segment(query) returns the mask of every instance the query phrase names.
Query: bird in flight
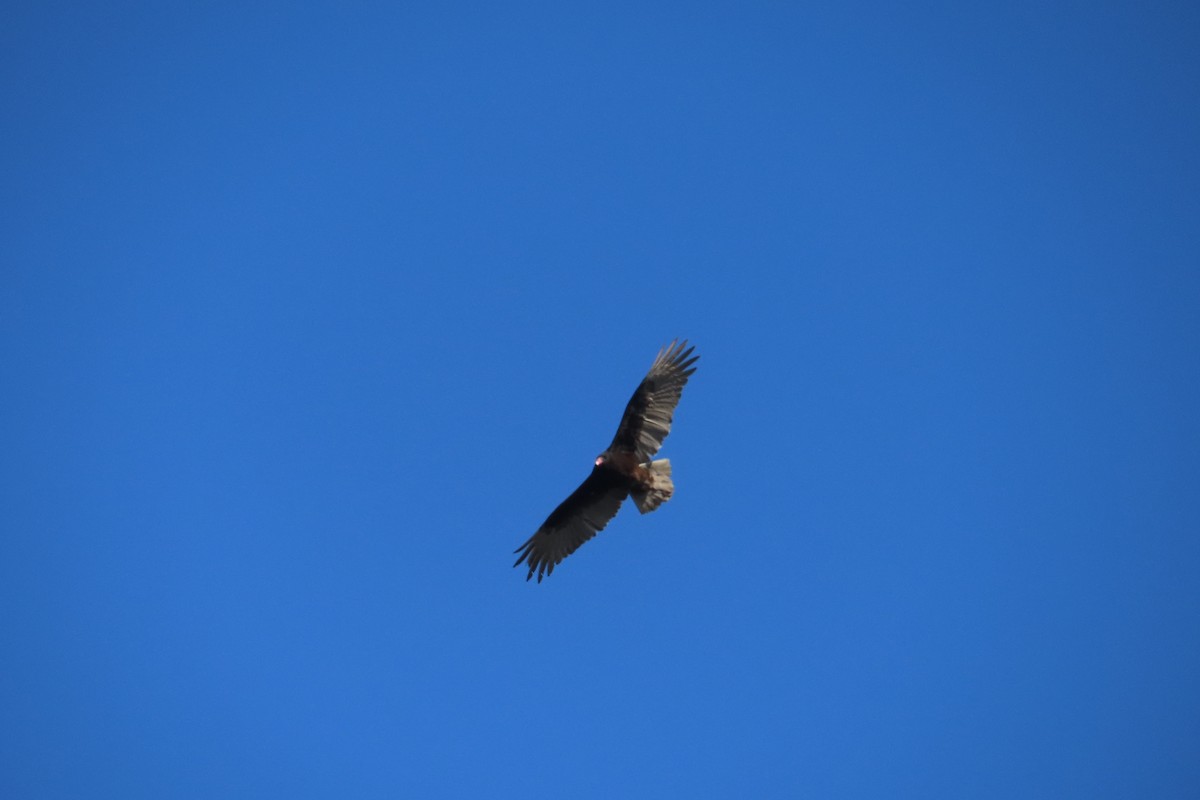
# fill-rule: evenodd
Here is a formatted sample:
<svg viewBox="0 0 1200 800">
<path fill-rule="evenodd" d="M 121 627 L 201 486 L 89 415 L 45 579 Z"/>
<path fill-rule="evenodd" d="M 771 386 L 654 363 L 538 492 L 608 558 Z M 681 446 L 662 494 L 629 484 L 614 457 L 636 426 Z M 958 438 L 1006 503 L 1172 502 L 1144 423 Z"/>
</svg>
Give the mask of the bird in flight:
<svg viewBox="0 0 1200 800">
<path fill-rule="evenodd" d="M 615 436 L 608 448 L 595 459 L 591 475 L 553 511 L 537 531 L 515 552 L 521 554 L 513 566 L 526 562 L 528 566 L 527 581 L 536 573 L 539 584 L 564 559 L 606 526 L 630 494 L 639 511 L 644 514 L 655 510 L 672 496 L 674 490 L 669 459 L 652 460 L 670 431 L 673 414 L 689 376 L 695 372 L 694 364 L 698 359 L 686 342 L 677 340 L 661 350 L 627 405 Z"/>
</svg>

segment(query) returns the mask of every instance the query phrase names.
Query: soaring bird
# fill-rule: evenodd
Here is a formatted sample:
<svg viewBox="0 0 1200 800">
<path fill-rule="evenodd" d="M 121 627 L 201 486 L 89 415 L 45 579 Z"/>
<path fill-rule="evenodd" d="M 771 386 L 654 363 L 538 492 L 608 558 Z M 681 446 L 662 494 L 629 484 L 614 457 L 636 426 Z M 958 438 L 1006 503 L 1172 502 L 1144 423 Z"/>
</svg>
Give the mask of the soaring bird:
<svg viewBox="0 0 1200 800">
<path fill-rule="evenodd" d="M 513 566 L 528 563 L 527 581 L 536 573 L 539 584 L 564 559 L 606 526 L 630 494 L 639 511 L 644 514 L 655 510 L 672 496 L 674 490 L 669 459 L 652 460 L 670 431 L 674 412 L 689 376 L 695 372 L 694 364 L 698 359 L 684 341 L 677 340 L 660 350 L 649 371 L 628 402 L 616 434 L 609 447 L 595 459 L 591 475 L 553 511 L 539 529 L 515 552 L 521 554 Z"/>
</svg>

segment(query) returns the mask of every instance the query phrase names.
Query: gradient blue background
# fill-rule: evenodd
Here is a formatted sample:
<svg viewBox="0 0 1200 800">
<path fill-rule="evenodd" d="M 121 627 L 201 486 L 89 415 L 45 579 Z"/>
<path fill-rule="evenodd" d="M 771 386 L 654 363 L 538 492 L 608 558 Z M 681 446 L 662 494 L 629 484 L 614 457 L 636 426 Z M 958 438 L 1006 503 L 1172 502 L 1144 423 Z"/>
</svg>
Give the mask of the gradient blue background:
<svg viewBox="0 0 1200 800">
<path fill-rule="evenodd" d="M 0 405 L 5 429 L 0 479 L 0 796 L 7 798 L 453 797 L 1196 798 L 1200 787 L 1200 9 L 1194 3 L 684 4 L 39 3 L 9 4 L 0 31 L 3 115 L 0 136 Z M 689 336 L 702 356 L 665 447 L 680 489 L 670 505 L 642 519 L 630 508 L 539 586 L 511 567 L 514 550 L 585 475 L 659 346 Z"/>
</svg>

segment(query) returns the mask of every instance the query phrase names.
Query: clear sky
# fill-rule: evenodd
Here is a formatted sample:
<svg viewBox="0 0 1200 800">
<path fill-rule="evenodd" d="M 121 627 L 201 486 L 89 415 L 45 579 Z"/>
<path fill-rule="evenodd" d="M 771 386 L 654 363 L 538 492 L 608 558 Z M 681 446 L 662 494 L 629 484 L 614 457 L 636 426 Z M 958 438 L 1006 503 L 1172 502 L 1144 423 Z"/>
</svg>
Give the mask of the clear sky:
<svg viewBox="0 0 1200 800">
<path fill-rule="evenodd" d="M 1194 3 L 628 3 L 14 3 L 0 25 L 0 415 L 0 796 L 7 798 L 467 797 L 1196 798 L 1200 788 L 1200 8 Z M 673 461 L 677 495 L 644 518 L 630 506 L 539 586 L 511 567 L 513 551 L 585 476 L 660 345 L 688 336 L 701 356 L 662 454 Z"/>
</svg>

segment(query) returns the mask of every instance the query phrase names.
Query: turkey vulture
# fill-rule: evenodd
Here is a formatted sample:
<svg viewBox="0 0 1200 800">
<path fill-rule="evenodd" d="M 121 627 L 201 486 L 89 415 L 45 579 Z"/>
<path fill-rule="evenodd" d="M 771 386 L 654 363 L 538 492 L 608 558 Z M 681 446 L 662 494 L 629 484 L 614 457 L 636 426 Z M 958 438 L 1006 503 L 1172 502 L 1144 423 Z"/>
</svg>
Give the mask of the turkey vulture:
<svg viewBox="0 0 1200 800">
<path fill-rule="evenodd" d="M 670 431 L 674 410 L 698 357 L 690 357 L 694 349 L 677 340 L 660 351 L 648 373 L 628 402 L 616 434 L 608 448 L 595 459 L 592 473 L 571 495 L 554 510 L 538 530 L 515 552 L 521 554 L 513 566 L 528 562 L 528 581 L 536 571 L 539 584 L 565 558 L 607 525 L 627 496 L 631 495 L 639 511 L 644 514 L 656 509 L 671 497 L 674 489 L 669 460 L 652 460 Z"/>
</svg>

